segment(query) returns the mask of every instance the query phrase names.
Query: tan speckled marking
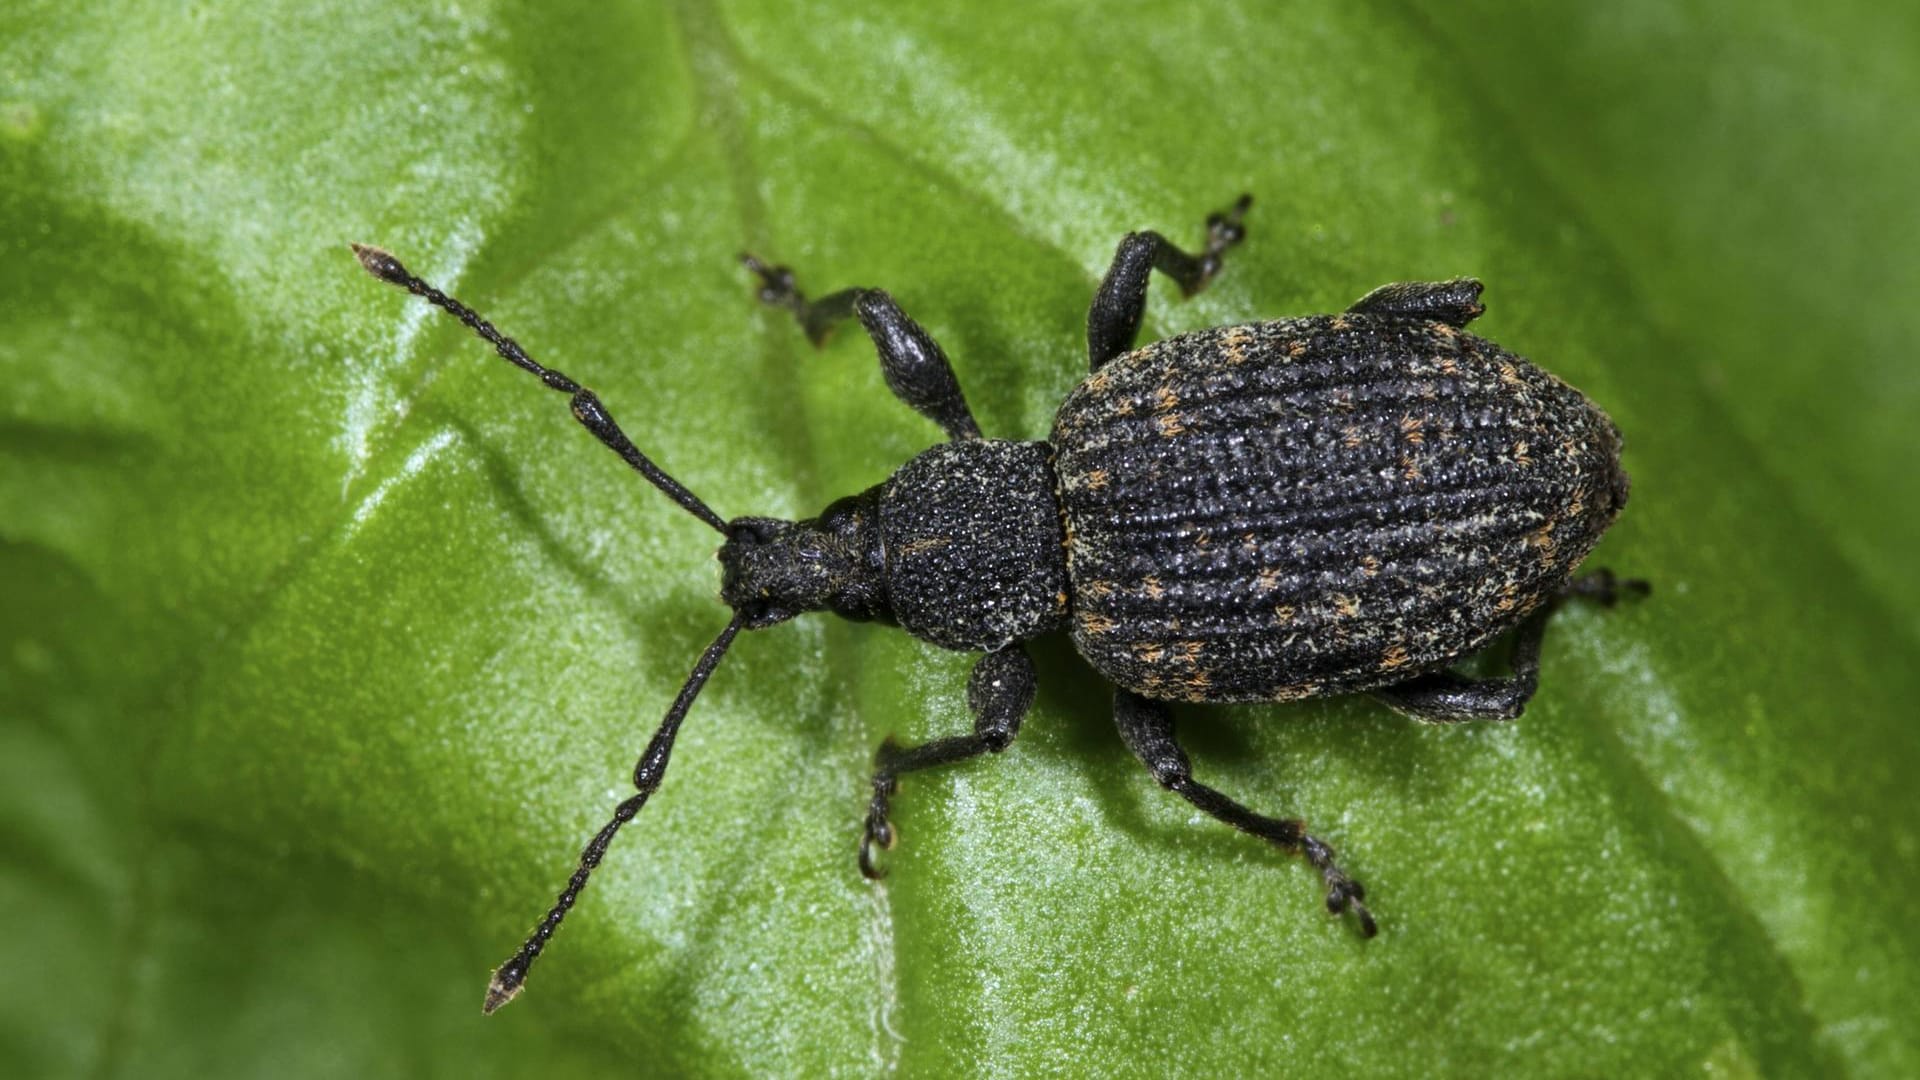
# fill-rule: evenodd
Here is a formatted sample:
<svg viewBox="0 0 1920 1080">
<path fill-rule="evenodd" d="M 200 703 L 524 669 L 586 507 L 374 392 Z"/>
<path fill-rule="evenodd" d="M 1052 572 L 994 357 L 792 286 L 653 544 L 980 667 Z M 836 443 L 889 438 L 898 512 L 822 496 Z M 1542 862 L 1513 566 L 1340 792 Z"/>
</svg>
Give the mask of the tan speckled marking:
<svg viewBox="0 0 1920 1080">
<path fill-rule="evenodd" d="M 1296 613 L 1295 606 L 1282 604 L 1275 608 L 1275 614 L 1278 622 L 1282 624 L 1290 623 L 1294 620 Z"/>
<path fill-rule="evenodd" d="M 1109 480 L 1106 470 L 1097 469 L 1085 474 L 1081 482 L 1084 487 L 1089 490 L 1098 490 L 1106 486 Z"/>
<path fill-rule="evenodd" d="M 1459 374 L 1459 365 L 1453 356 L 1442 355 L 1436 358 L 1437 371 L 1449 376 L 1455 376 Z"/>
<path fill-rule="evenodd" d="M 1259 572 L 1256 583 L 1257 590 L 1262 593 L 1272 592 L 1277 586 L 1281 573 L 1279 569 L 1271 567 L 1266 567 Z"/>
<path fill-rule="evenodd" d="M 1417 446 L 1424 443 L 1424 419 L 1409 414 L 1402 417 L 1399 423 L 1399 428 L 1402 435 L 1408 443 Z"/>
<path fill-rule="evenodd" d="M 1149 598 L 1157 601 L 1165 595 L 1165 590 L 1156 576 L 1149 576 L 1143 580 L 1142 585 L 1143 590 Z"/>
<path fill-rule="evenodd" d="M 1360 566 L 1362 574 L 1367 577 L 1375 577 L 1379 572 L 1381 564 L 1378 558 L 1370 554 L 1362 557 L 1360 561 Z"/>
<path fill-rule="evenodd" d="M 1086 381 L 1085 385 L 1088 391 L 1093 394 L 1103 394 L 1110 388 L 1111 378 L 1109 369 L 1103 367 L 1100 371 L 1096 372 Z"/>
<path fill-rule="evenodd" d="M 1503 360 L 1498 364 L 1501 381 L 1514 388 L 1524 390 L 1526 386 L 1520 375 L 1516 366 L 1509 361 Z"/>
<path fill-rule="evenodd" d="M 1132 646 L 1136 657 L 1143 662 L 1151 664 L 1159 662 L 1165 655 L 1165 648 L 1159 644 L 1149 643 L 1140 643 Z"/>
<path fill-rule="evenodd" d="M 1522 440 L 1515 443 L 1513 451 L 1513 462 L 1521 468 L 1530 468 L 1533 463 L 1530 453 L 1530 446 L 1526 441 Z"/>
<path fill-rule="evenodd" d="M 1432 326 L 1433 331 L 1438 337 L 1451 340 L 1457 338 L 1459 331 L 1455 327 L 1450 324 L 1444 323 L 1434 323 Z"/>
<path fill-rule="evenodd" d="M 1364 442 L 1364 431 L 1357 425 L 1347 425 L 1343 430 L 1343 445 L 1349 449 L 1356 449 L 1362 446 Z"/>
<path fill-rule="evenodd" d="M 1163 413 L 1171 411 L 1179 405 L 1180 399 L 1170 385 L 1159 388 L 1154 395 L 1154 412 Z"/>
<path fill-rule="evenodd" d="M 1079 594 L 1083 599 L 1091 601 L 1101 601 L 1113 594 L 1114 586 L 1112 582 L 1101 580 L 1086 582 L 1078 590 Z"/>
<path fill-rule="evenodd" d="M 1334 594 L 1332 598 L 1333 609 L 1343 618 L 1352 619 L 1358 615 L 1360 608 L 1359 600 L 1349 594 Z"/>
<path fill-rule="evenodd" d="M 1177 658 L 1179 662 L 1191 665 L 1196 664 L 1204 647 L 1204 641 L 1185 641 L 1176 645 Z"/>
<path fill-rule="evenodd" d="M 1538 549 L 1540 559 L 1545 562 L 1551 562 L 1556 554 L 1556 542 L 1553 535 L 1555 521 L 1550 520 L 1525 538 L 1527 545 Z"/>
<path fill-rule="evenodd" d="M 1352 324 L 1345 314 L 1333 317 L 1329 324 L 1330 329 L 1337 332 L 1343 332 L 1349 330 Z"/>
<path fill-rule="evenodd" d="M 1163 437 L 1172 438 L 1184 433 L 1187 429 L 1184 423 L 1184 417 L 1178 413 L 1166 413 L 1157 416 L 1154 422 L 1159 432 Z"/>
<path fill-rule="evenodd" d="M 952 540 L 948 537 L 927 537 L 909 542 L 900 549 L 900 554 L 907 556 L 917 555 L 939 550 L 951 544 Z"/>
<path fill-rule="evenodd" d="M 1273 691 L 1268 700 L 1279 702 L 1287 702 L 1300 700 L 1314 696 L 1320 692 L 1321 684 L 1314 682 L 1309 682 L 1280 687 Z"/>
<path fill-rule="evenodd" d="M 1389 670 L 1401 667 L 1407 664 L 1409 660 L 1406 649 L 1402 646 L 1395 645 L 1382 656 L 1380 663 L 1380 668 Z"/>
<path fill-rule="evenodd" d="M 1299 340 L 1294 340 L 1288 346 L 1286 352 L 1290 359 L 1297 359 L 1305 354 L 1308 350 L 1308 345 L 1305 341 Z"/>
<path fill-rule="evenodd" d="M 1077 618 L 1079 629 L 1084 633 L 1091 635 L 1102 635 L 1112 632 L 1116 625 L 1113 619 L 1094 612 L 1082 611 Z"/>
<path fill-rule="evenodd" d="M 1235 365 L 1243 364 L 1248 359 L 1246 349 L 1253 341 L 1253 335 L 1246 327 L 1237 327 L 1225 335 L 1223 342 L 1228 363 Z"/>
</svg>

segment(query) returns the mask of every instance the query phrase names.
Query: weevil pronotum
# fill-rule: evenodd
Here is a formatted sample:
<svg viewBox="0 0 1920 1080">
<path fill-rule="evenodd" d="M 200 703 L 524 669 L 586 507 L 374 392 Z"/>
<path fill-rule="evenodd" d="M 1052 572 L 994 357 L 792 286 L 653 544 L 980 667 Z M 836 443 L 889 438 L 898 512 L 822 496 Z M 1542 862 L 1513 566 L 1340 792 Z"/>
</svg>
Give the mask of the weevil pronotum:
<svg viewBox="0 0 1920 1080">
<path fill-rule="evenodd" d="M 661 784 L 681 720 L 737 635 L 815 611 L 890 624 L 942 648 L 982 653 L 967 683 L 975 730 L 906 747 L 886 739 L 876 752 L 858 867 L 878 878 L 875 850 L 893 845 L 889 813 L 901 774 L 1006 750 L 1035 698 L 1035 671 L 1022 642 L 1060 630 L 1114 687 L 1112 710 L 1121 737 L 1158 782 L 1215 818 L 1304 858 L 1323 876 L 1329 912 L 1352 913 L 1366 936 L 1377 930 L 1361 889 L 1299 820 L 1263 816 L 1194 778 L 1167 703 L 1282 701 L 1367 691 L 1396 710 L 1430 722 L 1516 718 L 1536 690 L 1544 625 L 1558 601 L 1576 595 L 1608 603 L 1646 583 L 1574 572 L 1627 501 L 1617 427 L 1581 392 L 1464 328 L 1483 311 L 1476 280 L 1387 284 L 1340 313 L 1205 329 L 1134 349 L 1153 270 L 1192 294 L 1205 287 L 1243 236 L 1249 195 L 1208 218 L 1204 248 L 1192 255 L 1150 230 L 1126 235 L 1094 297 L 1086 325 L 1090 374 L 1065 398 L 1046 441 L 984 439 L 941 347 L 881 289 L 850 288 L 810 301 L 787 268 L 742 255 L 764 303 L 789 311 L 816 346 L 842 321 L 856 317 L 876 347 L 888 387 L 948 435 L 873 487 L 834 502 L 814 519 L 723 518 L 642 454 L 590 389 L 532 359 L 515 341 L 374 246 L 353 245 L 365 270 L 450 312 L 512 363 L 568 397 L 574 417 L 641 475 L 721 535 L 722 598 L 733 617 L 700 657 L 635 767 L 633 794 L 589 842 L 552 908 L 489 982 L 487 1013 L 512 999 L 617 834 Z M 1510 676 L 1471 679 L 1448 669 L 1513 630 Z"/>
</svg>

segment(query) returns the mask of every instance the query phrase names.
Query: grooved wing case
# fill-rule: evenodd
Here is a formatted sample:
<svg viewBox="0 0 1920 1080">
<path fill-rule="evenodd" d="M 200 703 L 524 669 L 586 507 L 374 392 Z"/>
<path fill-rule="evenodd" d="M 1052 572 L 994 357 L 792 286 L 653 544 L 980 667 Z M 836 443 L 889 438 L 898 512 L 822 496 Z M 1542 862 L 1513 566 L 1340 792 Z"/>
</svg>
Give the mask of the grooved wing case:
<svg viewBox="0 0 1920 1080">
<path fill-rule="evenodd" d="M 1561 588 L 1624 504 L 1628 482 L 1618 463 L 1619 437 L 1611 421 L 1578 391 L 1484 338 L 1424 320 L 1347 313 L 1211 329 L 1162 341 L 1119 357 L 1077 387 L 1058 412 L 1051 443 L 1066 522 L 1073 640 L 1092 665 L 1119 685 L 1153 698 L 1195 701 L 1280 700 L 1377 688 L 1453 662 L 1511 628 Z"/>
</svg>

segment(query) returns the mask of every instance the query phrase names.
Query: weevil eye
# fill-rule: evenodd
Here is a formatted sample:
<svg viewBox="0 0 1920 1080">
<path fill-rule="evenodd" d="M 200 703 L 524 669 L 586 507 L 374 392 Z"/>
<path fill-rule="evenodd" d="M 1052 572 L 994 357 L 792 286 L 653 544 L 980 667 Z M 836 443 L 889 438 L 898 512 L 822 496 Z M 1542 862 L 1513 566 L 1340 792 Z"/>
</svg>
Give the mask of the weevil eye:
<svg viewBox="0 0 1920 1080">
<path fill-rule="evenodd" d="M 779 624 L 794 617 L 798 612 L 776 606 L 764 601 L 753 601 L 735 609 L 742 618 L 744 627 L 748 629 L 760 629 Z"/>
<path fill-rule="evenodd" d="M 777 519 L 758 517 L 740 517 L 728 523 L 726 547 L 735 543 L 764 544 L 771 542 L 789 523 Z"/>
</svg>

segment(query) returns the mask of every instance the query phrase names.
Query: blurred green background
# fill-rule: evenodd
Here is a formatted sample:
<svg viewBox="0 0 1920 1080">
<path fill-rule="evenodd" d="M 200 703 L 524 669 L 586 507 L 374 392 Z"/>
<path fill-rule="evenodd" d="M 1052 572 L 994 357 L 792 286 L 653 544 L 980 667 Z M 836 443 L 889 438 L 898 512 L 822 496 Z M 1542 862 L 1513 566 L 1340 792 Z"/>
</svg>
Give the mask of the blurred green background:
<svg viewBox="0 0 1920 1080">
<path fill-rule="evenodd" d="M 1171 1074 L 1920 1075 L 1920 800 L 1915 800 L 1920 491 L 1911 467 L 1920 333 L 1920 8 L 1859 3 L 1309 4 L 513 5 L 11 3 L 0 9 L 0 928 L 0 1070 L 11 1076 Z M 1112 735 L 1104 689 L 1061 640 L 1040 645 L 1041 702 L 1009 754 L 907 783 L 888 884 L 864 884 L 852 858 L 873 744 L 963 730 L 966 658 L 820 617 L 742 639 L 689 719 L 666 787 L 619 843 L 518 1004 L 483 1023 L 480 990 L 555 890 L 695 656 L 721 624 L 712 538 L 571 424 L 562 401 L 354 265 L 347 241 L 382 243 L 601 394 L 643 447 L 723 513 L 801 514 L 875 482 L 938 433 L 889 397 L 858 333 L 816 352 L 752 298 L 732 255 L 744 247 L 796 265 L 812 285 L 883 284 L 944 343 L 989 435 L 1037 438 L 1082 370 L 1084 306 L 1122 231 L 1150 225 L 1190 242 L 1204 213 L 1245 189 L 1260 200 L 1225 276 L 1190 304 L 1157 284 L 1146 333 L 1341 307 L 1382 281 L 1474 274 L 1489 283 L 1482 332 L 1538 360 L 1603 402 L 1627 434 L 1635 500 L 1596 558 L 1658 584 L 1648 603 L 1557 618 L 1541 694 L 1520 724 L 1428 729 L 1362 700 L 1182 712 L 1201 776 L 1265 810 L 1303 813 L 1367 885 L 1383 934 L 1369 943 L 1320 913 L 1313 875 L 1159 792 Z"/>
</svg>

